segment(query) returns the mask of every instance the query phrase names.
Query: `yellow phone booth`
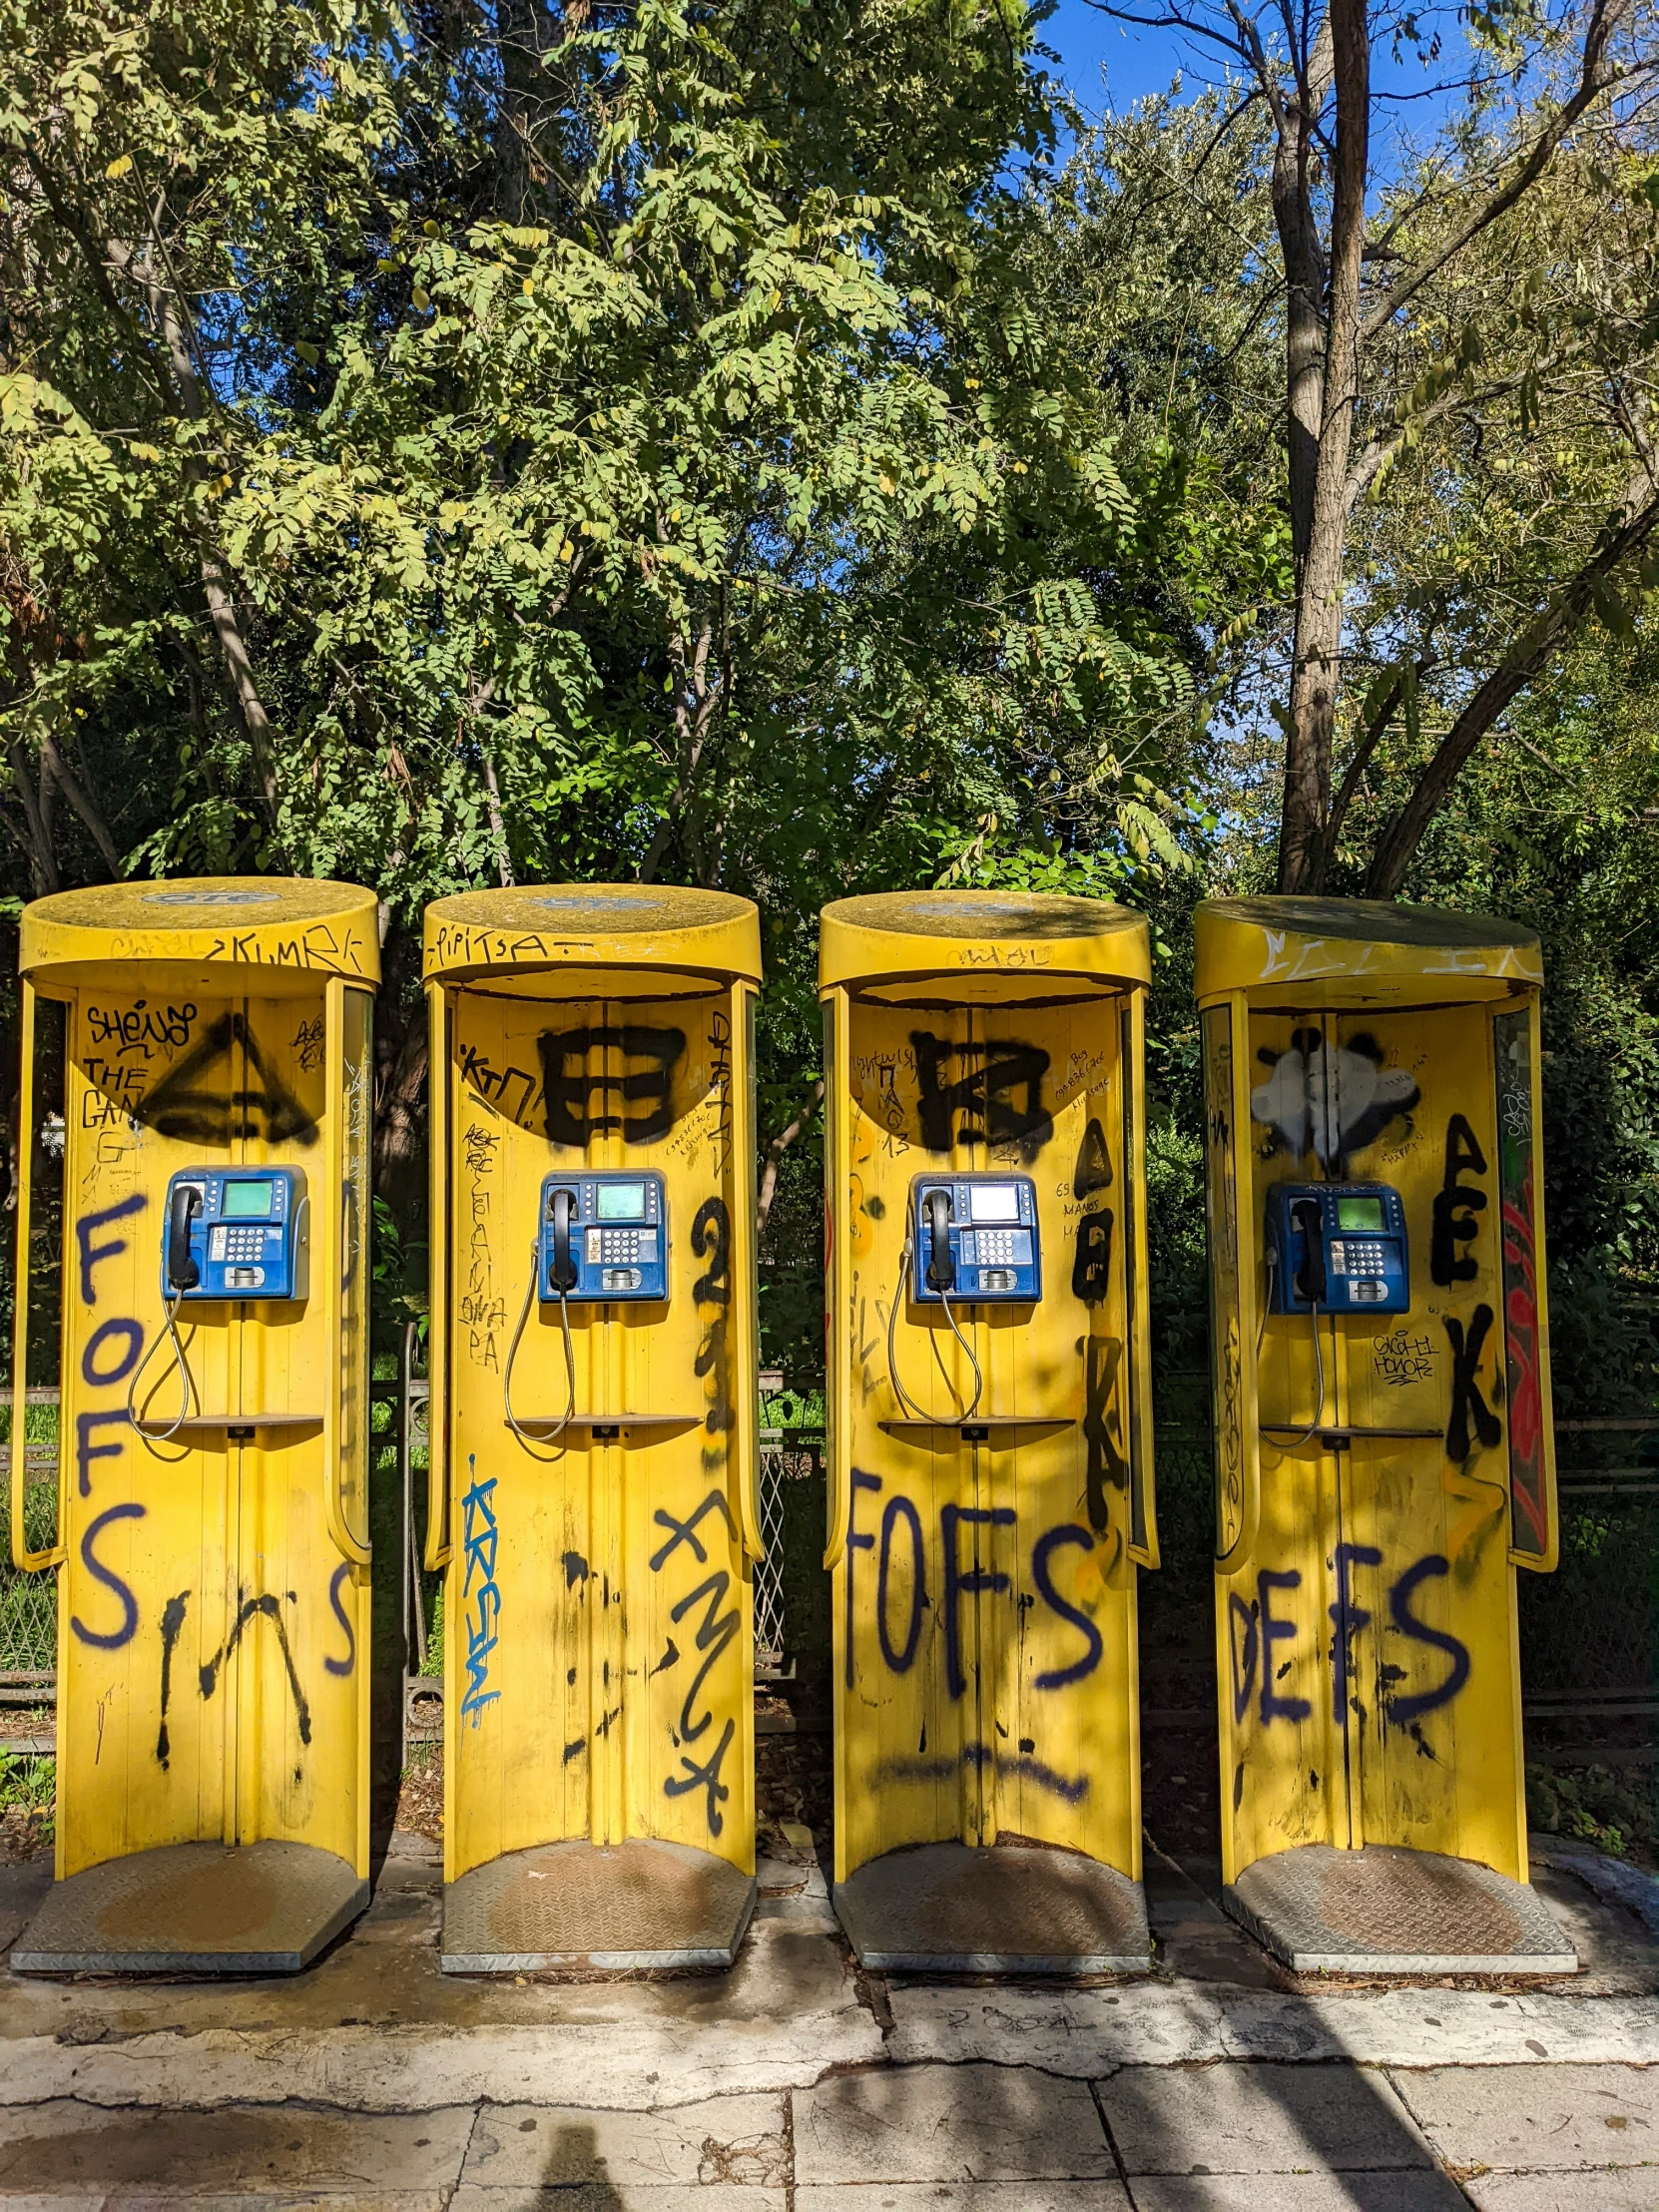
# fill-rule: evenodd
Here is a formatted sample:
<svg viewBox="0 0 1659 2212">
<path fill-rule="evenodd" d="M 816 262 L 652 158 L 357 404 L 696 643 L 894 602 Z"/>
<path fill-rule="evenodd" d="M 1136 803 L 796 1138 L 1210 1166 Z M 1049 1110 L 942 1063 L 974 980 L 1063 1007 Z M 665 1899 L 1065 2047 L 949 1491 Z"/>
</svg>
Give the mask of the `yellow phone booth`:
<svg viewBox="0 0 1659 2212">
<path fill-rule="evenodd" d="M 753 1024 L 761 958 L 756 906 L 706 889 L 601 884 L 480 891 L 437 900 L 425 915 L 425 966 L 432 1024 L 432 1484 L 426 1564 L 445 1567 L 445 1893 L 441 1960 L 448 1971 L 730 1964 L 754 1904 L 752 1561 L 759 1557 Z"/>
<path fill-rule="evenodd" d="M 1572 1972 L 1574 1953 L 1528 1885 L 1514 1569 L 1549 1571 L 1557 1546 L 1542 1224 L 1538 1029 L 1542 963 L 1533 931 L 1488 917 L 1379 901 L 1277 897 L 1207 902 L 1196 909 L 1196 971 L 1204 1061 L 1218 1502 L 1216 1606 L 1225 1896 L 1232 1912 L 1296 1970 Z"/>
<path fill-rule="evenodd" d="M 298 1969 L 367 1905 L 370 1602 L 367 1489 L 368 1231 L 373 999 L 379 964 L 374 895 L 340 882 L 240 877 L 115 885 L 60 893 L 27 905 L 21 921 L 22 1050 L 11 1489 L 12 1552 L 19 1569 L 56 1570 L 58 1583 L 56 1883 L 12 1954 L 20 1971 L 265 1972 Z M 24 1415 L 36 1089 L 47 1047 L 37 1040 L 37 1000 L 63 1028 L 61 1360 L 57 1541 L 36 1553 L 24 1541 Z"/>
<path fill-rule="evenodd" d="M 829 1379 L 834 1643 L 835 1908 L 862 1962 L 877 1968 L 1032 1972 L 1142 1969 L 1151 1962 L 1141 1876 L 1136 1569 L 1156 1565 L 1148 1364 L 1142 1067 L 1149 945 L 1145 920 L 1106 902 L 1014 892 L 936 890 L 838 900 L 822 914 L 820 978 L 826 1020 Z"/>
</svg>

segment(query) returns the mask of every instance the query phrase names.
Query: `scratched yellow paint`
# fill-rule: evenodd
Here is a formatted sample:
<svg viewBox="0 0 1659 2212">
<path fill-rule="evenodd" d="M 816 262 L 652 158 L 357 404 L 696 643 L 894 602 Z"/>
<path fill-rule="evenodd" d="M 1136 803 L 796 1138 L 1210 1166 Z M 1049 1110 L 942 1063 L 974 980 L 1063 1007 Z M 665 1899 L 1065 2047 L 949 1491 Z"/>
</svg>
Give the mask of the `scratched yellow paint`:
<svg viewBox="0 0 1659 2212">
<path fill-rule="evenodd" d="M 506 1853 L 572 1837 L 603 1845 L 641 1836 L 692 1845 L 754 1871 L 752 1561 L 761 1551 L 755 1490 L 757 1441 L 752 1020 L 760 957 L 756 907 L 720 893 L 605 885 L 463 894 L 427 909 L 424 956 L 433 1021 L 433 1428 L 440 1510 L 429 1532 L 428 1563 L 445 1561 L 446 1881 Z M 565 1413 L 569 1386 L 557 1307 L 532 1302 L 512 1374 L 512 1408 L 530 1443 L 507 1428 L 503 1384 L 511 1339 L 526 1299 L 543 1177 L 575 1170 L 660 1170 L 666 1180 L 669 1301 L 570 1306 L 578 1418 L 648 1414 L 667 1425 L 602 1440 L 584 1426 L 539 1439 L 535 1427 Z"/>
<path fill-rule="evenodd" d="M 923 1842 L 1028 1839 L 1073 1848 L 1139 1878 L 1140 1850 L 1136 1603 L 1138 1564 L 1156 1565 L 1146 1331 L 1142 1023 L 1149 956 L 1145 921 L 1104 903 L 1010 893 L 906 893 L 834 903 L 822 916 L 821 979 L 828 1028 L 830 1419 L 836 1880 L 884 1852 Z M 958 1307 L 958 1321 L 983 1374 L 983 1440 L 963 1439 L 960 1420 L 973 1395 L 972 1368 L 939 1309 L 916 1308 L 899 1287 L 912 1177 L 939 1168 L 1030 1174 L 1036 1187 L 1044 1295 L 1036 1307 Z M 923 1414 L 905 1412 L 889 1376 L 886 1326 L 897 1295 L 894 1348 L 900 1381 Z"/>
<path fill-rule="evenodd" d="M 1261 1857 L 1304 1844 L 1410 1846 L 1466 1858 L 1527 1879 L 1514 1572 L 1554 1565 L 1555 1540 L 1537 1105 L 1539 954 L 1531 932 L 1487 918 L 1354 901 L 1214 901 L 1197 909 L 1197 980 L 1206 1068 L 1219 1503 L 1216 1584 L 1225 1878 Z M 1386 1183 L 1401 1193 L 1409 1248 L 1411 1309 L 1389 1317 L 1330 1316 L 1310 1316 L 1269 1314 L 1264 1223 L 1273 1184 L 1330 1180 Z"/>
<path fill-rule="evenodd" d="M 168 1843 L 280 1839 L 321 1847 L 366 1876 L 370 1587 L 366 1559 L 367 1211 L 371 1010 L 378 960 L 373 894 L 337 883 L 214 880 L 69 892 L 33 903 L 22 917 L 26 1102 L 49 1074 L 31 1055 L 37 995 L 62 1001 L 64 1029 L 63 1273 L 58 1544 L 25 1564 L 56 1568 L 59 1583 L 57 1876 Z M 166 1426 L 181 1409 L 181 1383 L 163 1330 L 162 1247 L 168 1178 L 185 1167 L 271 1163 L 304 1168 L 309 1202 L 309 1293 L 301 1303 L 185 1304 L 178 1326 L 194 1393 L 191 1424 L 170 1441 L 135 1432 L 126 1408 L 136 1379 L 140 1419 Z M 14 1403 L 13 1543 L 20 1544 L 21 1403 Z M 239 1440 L 223 1416 L 289 1416 Z M 21 1388 L 27 1312 L 19 1299 L 13 1386 Z M 19 1239 L 30 1237 L 30 1188 L 20 1192 Z"/>
</svg>

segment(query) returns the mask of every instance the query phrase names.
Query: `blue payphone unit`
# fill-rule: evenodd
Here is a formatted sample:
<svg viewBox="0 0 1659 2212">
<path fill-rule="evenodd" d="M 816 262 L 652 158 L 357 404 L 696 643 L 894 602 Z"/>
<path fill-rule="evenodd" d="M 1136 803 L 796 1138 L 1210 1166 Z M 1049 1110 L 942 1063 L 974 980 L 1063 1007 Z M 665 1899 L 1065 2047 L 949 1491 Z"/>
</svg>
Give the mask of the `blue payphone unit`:
<svg viewBox="0 0 1659 2212">
<path fill-rule="evenodd" d="M 668 1230 L 665 1177 L 655 1172 L 547 1175 L 541 1187 L 537 1249 L 537 1289 L 541 1302 L 665 1301 L 668 1296 L 667 1251 Z"/>
<path fill-rule="evenodd" d="M 1269 1310 L 1275 1314 L 1388 1315 L 1406 1312 L 1410 1305 L 1408 1253 L 1403 1207 L 1397 1190 L 1382 1184 L 1279 1184 L 1269 1190 L 1266 1228 L 1269 1269 Z"/>
<path fill-rule="evenodd" d="M 303 1169 L 271 1166 L 251 1168 L 193 1168 L 178 1171 L 169 1182 L 163 1252 L 163 1293 L 168 1302 L 293 1300 L 305 1297 L 306 1215 L 305 1175 Z"/>
<path fill-rule="evenodd" d="M 1040 1247 L 1034 1182 L 1029 1177 L 992 1174 L 924 1175 L 915 1176 L 911 1188 L 911 1297 L 916 1303 L 937 1305 L 952 1299 L 968 1305 L 992 1302 L 1035 1304 L 1041 1297 Z"/>
</svg>

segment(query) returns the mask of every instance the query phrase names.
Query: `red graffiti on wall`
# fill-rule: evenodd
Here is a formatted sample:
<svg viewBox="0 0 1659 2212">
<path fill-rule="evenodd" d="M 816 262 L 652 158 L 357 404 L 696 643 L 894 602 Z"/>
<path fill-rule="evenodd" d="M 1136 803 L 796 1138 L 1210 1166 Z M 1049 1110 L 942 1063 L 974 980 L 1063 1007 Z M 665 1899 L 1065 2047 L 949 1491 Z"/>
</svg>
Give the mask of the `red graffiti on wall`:
<svg viewBox="0 0 1659 2212">
<path fill-rule="evenodd" d="M 1535 1249 L 1532 1222 L 1532 1166 L 1529 1158 L 1515 1196 L 1504 1196 L 1501 1211 L 1505 1291 L 1505 1335 L 1509 1384 L 1508 1413 L 1512 1499 L 1536 1550 L 1546 1549 L 1548 1532 L 1544 1508 L 1542 1456 L 1542 1401 L 1539 1379 Z"/>
</svg>

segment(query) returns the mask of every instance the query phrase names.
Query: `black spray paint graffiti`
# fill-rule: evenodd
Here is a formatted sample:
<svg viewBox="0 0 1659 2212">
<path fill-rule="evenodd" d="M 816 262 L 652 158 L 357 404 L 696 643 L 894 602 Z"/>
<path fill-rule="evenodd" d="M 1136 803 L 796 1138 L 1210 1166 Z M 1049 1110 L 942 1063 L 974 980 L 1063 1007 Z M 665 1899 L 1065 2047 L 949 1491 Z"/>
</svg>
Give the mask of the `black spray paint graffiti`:
<svg viewBox="0 0 1659 2212">
<path fill-rule="evenodd" d="M 921 1030 L 909 1033 L 917 1070 L 919 1143 L 928 1151 L 943 1155 L 959 1144 L 983 1144 L 990 1148 L 1016 1145 L 1028 1165 L 1053 1135 L 1052 1117 L 1044 1098 L 1044 1085 L 1051 1058 L 1045 1049 L 1011 1039 L 965 1044 Z M 964 1072 L 952 1082 L 944 1079 L 945 1065 L 952 1057 L 961 1061 Z"/>
<path fill-rule="evenodd" d="M 198 1667 L 198 1687 L 204 1703 L 215 1696 L 223 1671 L 238 1650 L 250 1625 L 262 1618 L 269 1620 L 275 1629 L 292 1700 L 300 1745 L 308 1746 L 312 1737 L 309 1705 L 298 1679 L 289 1639 L 277 1597 L 269 1591 L 254 1597 L 239 1589 L 238 1609 L 230 1635 L 213 1657 Z M 169 1767 L 171 1748 L 168 1720 L 174 1685 L 174 1657 L 185 1625 L 189 1588 L 170 1597 L 163 1609 L 162 1630 L 160 1724 L 155 1757 L 164 1770 Z M 295 1591 L 286 1592 L 288 1604 L 298 1604 Z"/>
<path fill-rule="evenodd" d="M 1329 1045 L 1317 1028 L 1307 1027 L 1294 1031 L 1288 1050 L 1280 1054 L 1264 1048 L 1258 1056 L 1272 1071 L 1268 1080 L 1251 1091 L 1252 1120 L 1273 1130 L 1275 1143 L 1300 1160 L 1311 1147 L 1323 1168 L 1342 1174 L 1348 1155 L 1366 1148 L 1398 1116 L 1409 1112 L 1419 1101 L 1418 1085 L 1406 1070 L 1384 1070 L 1382 1048 L 1371 1034 L 1357 1034 L 1348 1045 Z"/>
<path fill-rule="evenodd" d="M 181 1006 L 151 1007 L 145 999 L 138 999 L 132 1007 L 103 1009 L 91 1004 L 85 1010 L 88 1039 L 97 1046 L 114 1046 L 121 1057 L 137 1052 L 147 1061 L 160 1049 L 172 1054 L 186 1047 L 199 1008 L 191 1001 Z"/>
<path fill-rule="evenodd" d="M 1432 1282 L 1442 1288 L 1477 1277 L 1478 1263 L 1472 1252 L 1459 1252 L 1457 1247 L 1471 1243 L 1479 1231 L 1475 1217 L 1488 1206 L 1485 1191 L 1458 1181 L 1464 1168 L 1481 1175 L 1487 1173 L 1487 1162 L 1465 1117 L 1455 1113 L 1449 1119 L 1445 1142 L 1443 1183 L 1432 1204 L 1429 1271 Z"/>
<path fill-rule="evenodd" d="M 1255 1696 L 1261 1723 L 1306 1721 L 1314 1710 L 1309 1699 L 1277 1690 L 1296 1664 L 1291 1652 L 1278 1656 L 1276 1646 L 1297 1644 L 1298 1623 L 1273 1611 L 1273 1593 L 1298 1591 L 1303 1583 L 1300 1569 L 1258 1571 L 1256 1598 L 1248 1604 L 1236 1591 L 1229 1595 L 1229 1646 L 1235 1723 L 1242 1723 Z M 1425 1554 L 1392 1580 L 1385 1595 L 1388 1620 L 1393 1632 L 1446 1656 L 1451 1668 L 1437 1685 L 1411 1695 L 1401 1695 L 1392 1685 L 1404 1679 L 1403 1668 L 1382 1668 L 1383 1714 L 1391 1724 L 1405 1728 L 1451 1702 L 1465 1686 L 1472 1670 L 1468 1650 L 1457 1638 L 1430 1625 L 1412 1612 L 1412 1599 L 1423 1582 L 1447 1576 L 1450 1566 L 1441 1554 Z M 1372 1546 L 1341 1545 L 1335 1559 L 1338 1601 L 1328 1608 L 1334 1631 L 1329 1647 L 1334 1717 L 1341 1721 L 1348 1706 L 1356 1673 L 1354 1639 L 1374 1618 L 1355 1598 L 1352 1579 L 1355 1568 L 1380 1568 L 1382 1555 Z"/>
<path fill-rule="evenodd" d="M 681 1029 L 629 1024 L 592 1026 L 560 1032 L 542 1032 L 537 1041 L 542 1068 L 546 1135 L 555 1144 L 584 1148 L 598 1135 L 618 1132 L 628 1144 L 652 1143 L 668 1135 L 673 1125 L 672 1086 L 674 1071 L 686 1052 L 686 1035 Z M 597 1052 L 600 1068 L 589 1073 L 588 1060 Z"/>
<path fill-rule="evenodd" d="M 964 1745 L 958 1754 L 939 1756 L 895 1756 L 879 1762 L 870 1778 L 875 1787 L 894 1784 L 935 1784 L 952 1780 L 960 1770 L 982 1771 L 999 1767 L 1075 1806 L 1090 1792 L 1089 1776 L 1064 1777 L 1035 1756 L 1023 1743 L 1017 1757 L 1009 1758 L 976 1739 Z"/>
<path fill-rule="evenodd" d="M 245 1138 L 309 1146 L 317 1140 L 317 1123 L 266 1062 L 256 1036 L 241 1011 L 231 1011 L 211 1022 L 193 1047 L 134 1109 L 136 1119 L 162 1136 L 220 1147 Z M 223 1064 L 226 1074 L 225 1088 L 213 1080 Z"/>
<path fill-rule="evenodd" d="M 1084 1435 L 1086 1447 L 1085 1508 L 1090 1527 L 1097 1536 L 1106 1534 L 1109 1524 L 1108 1488 L 1127 1494 L 1130 1469 L 1123 1449 L 1121 1400 L 1119 1386 L 1124 1348 L 1121 1339 L 1090 1336 L 1086 1346 Z"/>
<path fill-rule="evenodd" d="M 1490 1450 L 1502 1440 L 1501 1424 L 1483 1397 L 1477 1378 L 1487 1335 L 1494 1320 L 1493 1310 L 1487 1303 L 1476 1306 L 1467 1330 L 1457 1318 L 1446 1317 L 1443 1323 L 1452 1355 L 1451 1405 L 1445 1436 L 1446 1456 L 1459 1464 L 1471 1454 L 1470 1424 L 1472 1419 L 1475 1445 Z"/>
<path fill-rule="evenodd" d="M 1073 1295 L 1089 1307 L 1105 1304 L 1110 1292 L 1114 1214 L 1108 1207 L 1083 1215 L 1078 1222 L 1071 1286 Z"/>
<path fill-rule="evenodd" d="M 729 1388 L 727 1350 L 727 1311 L 730 1300 L 731 1223 L 729 1211 L 722 1198 L 705 1199 L 693 1220 L 690 1241 L 695 1258 L 708 1261 L 705 1271 L 693 1284 L 692 1295 L 695 1306 L 711 1305 L 719 1309 L 709 1322 L 694 1361 L 694 1375 L 710 1382 L 710 1402 L 704 1420 L 709 1436 L 719 1438 L 733 1427 L 734 1417 Z M 705 1472 L 714 1472 L 723 1461 L 723 1449 L 704 1453 Z"/>
<path fill-rule="evenodd" d="M 733 1586 L 728 1570 L 717 1569 L 675 1605 L 669 1617 L 677 1626 L 700 1600 L 706 1609 L 696 1631 L 696 1649 L 705 1655 L 682 1701 L 677 1742 L 695 1744 L 707 1733 L 715 1718 L 712 1706 L 698 1717 L 693 1710 L 708 1675 L 738 1632 L 742 1619 L 737 1606 L 722 1614 L 720 1608 Z M 682 1752 L 682 1774 L 665 1778 L 664 1795 L 674 1800 L 700 1788 L 706 1792 L 706 1819 L 710 1835 L 720 1837 L 724 1819 L 719 1809 L 730 1797 L 730 1786 L 721 1781 L 722 1764 L 735 1736 L 735 1721 L 729 1718 L 713 1751 L 704 1761 Z M 708 1550 L 697 1532 L 706 1515 L 717 1510 L 733 1542 L 738 1532 L 723 1492 L 712 1489 L 684 1522 L 660 1507 L 653 1519 L 670 1533 L 648 1562 L 653 1575 L 660 1572 L 683 1542 L 701 1567 L 709 1564 Z M 671 1640 L 654 1673 L 666 1671 L 679 1663 L 681 1653 Z"/>
<path fill-rule="evenodd" d="M 1073 1197 L 1080 1201 L 1110 1187 L 1113 1180 L 1111 1164 L 1101 1123 L 1092 1116 L 1087 1123 L 1075 1165 L 1073 1179 Z"/>
</svg>

